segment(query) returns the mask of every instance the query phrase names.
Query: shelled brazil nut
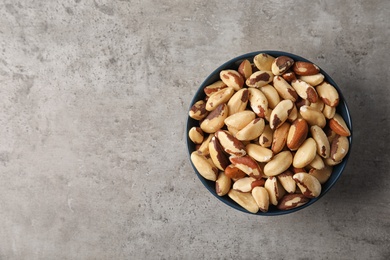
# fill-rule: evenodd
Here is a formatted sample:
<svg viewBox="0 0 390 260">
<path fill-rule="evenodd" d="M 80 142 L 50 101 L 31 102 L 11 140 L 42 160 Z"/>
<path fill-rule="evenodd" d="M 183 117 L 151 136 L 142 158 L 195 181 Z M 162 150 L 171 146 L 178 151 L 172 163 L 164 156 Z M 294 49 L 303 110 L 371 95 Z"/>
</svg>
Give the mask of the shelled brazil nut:
<svg viewBox="0 0 390 260">
<path fill-rule="evenodd" d="M 274 57 L 266 53 L 259 53 L 252 58 L 241 60 L 235 69 L 230 68 L 219 71 L 219 78 L 203 88 L 205 98 L 195 101 L 188 115 L 198 123 L 189 129 L 188 138 L 197 147 L 191 153 L 191 161 L 201 176 L 211 182 L 215 182 L 216 195 L 228 197 L 250 213 L 265 212 L 272 208 L 279 210 L 288 210 L 303 206 L 311 200 L 321 195 L 323 186 L 331 176 L 333 167 L 341 163 L 349 150 L 349 137 L 351 132 L 343 118 L 338 112 L 337 107 L 340 102 L 340 96 L 336 87 L 329 83 L 319 67 L 310 62 L 295 60 L 291 57 L 283 56 Z"/>
</svg>

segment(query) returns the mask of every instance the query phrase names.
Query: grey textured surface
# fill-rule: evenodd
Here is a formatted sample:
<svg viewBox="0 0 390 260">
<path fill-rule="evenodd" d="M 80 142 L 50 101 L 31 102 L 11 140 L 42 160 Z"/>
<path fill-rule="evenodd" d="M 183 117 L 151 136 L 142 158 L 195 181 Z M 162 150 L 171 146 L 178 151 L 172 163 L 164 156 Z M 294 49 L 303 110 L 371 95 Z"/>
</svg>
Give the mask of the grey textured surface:
<svg viewBox="0 0 390 260">
<path fill-rule="evenodd" d="M 255 259 L 378 259 L 390 259 L 390 210 L 389 143 L 390 113 L 389 68 L 390 2 L 386 0 L 370 1 L 210 1 L 128 0 L 20 1 L 2 0 L 0 7 L 0 259 Z M 327 195 L 311 207 L 288 216 L 260 217 L 234 211 L 218 201 L 207 192 L 191 168 L 185 146 L 185 125 L 190 102 L 199 85 L 210 72 L 229 59 L 244 53 L 267 49 L 283 50 L 309 58 L 329 73 L 343 90 L 353 116 L 354 142 L 349 164 L 341 179 Z"/>
</svg>

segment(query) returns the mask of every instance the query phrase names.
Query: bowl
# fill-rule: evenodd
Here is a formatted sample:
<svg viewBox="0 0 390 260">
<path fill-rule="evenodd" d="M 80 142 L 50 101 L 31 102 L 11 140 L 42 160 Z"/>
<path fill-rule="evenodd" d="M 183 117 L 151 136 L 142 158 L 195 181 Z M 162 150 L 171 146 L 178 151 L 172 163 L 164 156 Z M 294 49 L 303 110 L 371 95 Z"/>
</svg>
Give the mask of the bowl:
<svg viewBox="0 0 390 260">
<path fill-rule="evenodd" d="M 352 139 L 352 122 L 350 113 L 345 99 L 341 90 L 333 79 L 324 71 L 320 68 L 320 72 L 325 76 L 325 80 L 335 87 L 338 91 L 340 100 L 336 110 L 336 112 L 342 116 L 347 125 L 350 130 L 351 134 L 348 138 L 349 142 L 349 151 L 340 164 L 334 166 L 330 177 L 322 186 L 321 194 L 317 197 L 312 199 L 302 206 L 287 210 L 280 210 L 271 204 L 267 212 L 258 211 L 257 213 L 251 213 L 243 208 L 227 196 L 218 196 L 215 189 L 215 182 L 207 180 L 201 176 L 191 161 L 190 162 L 195 172 L 199 179 L 203 184 L 205 188 L 219 200 L 228 206 L 239 211 L 251 214 L 266 216 L 284 215 L 298 211 L 308 207 L 316 202 L 331 190 L 342 174 L 346 166 L 351 151 Z M 202 83 L 192 99 L 189 109 L 190 110 L 194 103 L 205 98 L 204 88 L 220 79 L 219 74 L 221 70 L 230 69 L 237 70 L 241 62 L 245 59 L 247 59 L 252 62 L 255 56 L 260 53 L 266 53 L 274 57 L 285 56 L 291 57 L 295 61 L 301 61 L 312 62 L 302 57 L 291 53 L 280 51 L 258 51 L 241 55 L 230 60 L 220 66 L 211 73 Z M 195 120 L 188 116 L 186 131 L 187 135 L 187 141 L 188 155 L 190 156 L 192 152 L 196 150 L 196 145 L 189 139 L 188 134 L 189 130 L 194 126 L 199 126 L 199 121 Z"/>
</svg>

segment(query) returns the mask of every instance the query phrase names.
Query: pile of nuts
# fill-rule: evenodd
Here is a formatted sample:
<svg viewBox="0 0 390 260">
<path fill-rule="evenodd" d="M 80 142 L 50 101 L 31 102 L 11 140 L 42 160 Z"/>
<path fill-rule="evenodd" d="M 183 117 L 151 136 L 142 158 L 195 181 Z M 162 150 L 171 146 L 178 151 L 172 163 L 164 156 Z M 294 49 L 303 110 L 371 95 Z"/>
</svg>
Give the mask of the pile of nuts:
<svg viewBox="0 0 390 260">
<path fill-rule="evenodd" d="M 320 69 L 310 62 L 296 61 L 286 56 L 273 57 L 265 53 L 260 53 L 254 57 L 252 62 L 246 59 L 241 62 L 237 70 L 228 69 L 220 71 L 220 80 L 204 88 L 206 98 L 198 101 L 190 108 L 189 117 L 199 121 L 199 126 L 192 127 L 189 131 L 189 139 L 196 144 L 196 150 L 191 153 L 191 161 L 201 176 L 210 181 L 215 181 L 215 191 L 220 196 L 227 196 L 251 213 L 266 212 L 272 204 L 280 210 L 287 210 L 301 206 L 321 194 L 322 185 L 328 180 L 332 173 L 333 166 L 339 164 L 348 153 L 350 132 L 343 118 L 335 110 L 340 101 L 337 89 L 326 81 Z"/>
</svg>

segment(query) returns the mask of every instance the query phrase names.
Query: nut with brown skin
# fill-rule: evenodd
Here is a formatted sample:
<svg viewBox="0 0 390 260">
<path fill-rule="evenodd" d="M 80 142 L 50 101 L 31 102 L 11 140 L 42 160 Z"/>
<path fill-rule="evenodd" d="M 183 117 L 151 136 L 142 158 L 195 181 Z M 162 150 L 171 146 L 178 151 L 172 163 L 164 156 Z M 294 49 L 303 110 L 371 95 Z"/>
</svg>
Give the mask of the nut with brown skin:
<svg viewBox="0 0 390 260">
<path fill-rule="evenodd" d="M 189 116 L 194 119 L 197 120 L 201 120 L 205 118 L 208 114 L 209 113 L 206 109 L 206 102 L 202 100 L 200 100 L 196 102 L 195 103 L 191 108 L 189 112 Z"/>
<path fill-rule="evenodd" d="M 325 105 L 325 103 L 320 99 L 318 99 L 316 103 L 311 103 L 309 106 L 319 111 L 323 111 L 323 109 Z"/>
<path fill-rule="evenodd" d="M 324 158 L 328 158 L 330 154 L 330 144 L 328 139 L 323 129 L 316 125 L 312 125 L 310 129 L 311 135 L 316 142 L 317 149 L 317 153 L 322 157 Z"/>
<path fill-rule="evenodd" d="M 191 141 L 196 144 L 201 144 L 203 142 L 204 138 L 204 134 L 200 127 L 195 127 L 194 125 L 189 131 L 188 135 Z"/>
<path fill-rule="evenodd" d="M 221 80 L 214 82 L 215 83 L 209 85 L 204 88 L 204 91 L 207 96 L 211 96 L 214 93 L 224 88 L 227 88 L 227 85 L 222 81 Z"/>
<path fill-rule="evenodd" d="M 328 166 L 334 166 L 339 164 L 343 161 L 342 160 L 338 161 L 333 160 L 331 157 L 327 157 L 329 158 L 324 159 L 325 164 Z"/>
<path fill-rule="evenodd" d="M 294 105 L 292 101 L 290 100 L 282 100 L 273 110 L 271 114 L 269 124 L 270 122 L 270 128 L 274 130 L 275 129 L 279 127 L 287 120 L 289 115 L 292 110 Z"/>
<path fill-rule="evenodd" d="M 288 118 L 287 120 L 291 123 L 295 121 L 300 115 L 298 112 L 298 110 L 295 104 L 294 103 L 293 108 L 289 114 Z"/>
<path fill-rule="evenodd" d="M 206 103 L 206 110 L 211 111 L 212 111 L 221 104 L 226 103 L 231 97 L 234 93 L 235 92 L 233 88 L 229 87 L 220 90 L 214 93 L 210 96 L 209 97 Z"/>
<path fill-rule="evenodd" d="M 254 88 L 250 88 L 248 89 L 249 95 L 249 103 L 251 108 L 256 115 L 261 118 L 264 118 L 266 113 L 268 109 L 268 101 L 266 97 L 259 89 Z"/>
<path fill-rule="evenodd" d="M 250 77 L 251 74 L 252 76 L 252 66 L 249 60 L 245 59 L 240 64 L 238 68 L 238 71 L 244 79 L 246 79 Z"/>
<path fill-rule="evenodd" d="M 298 118 L 292 123 L 287 136 L 287 146 L 290 150 L 294 151 L 297 150 L 306 139 L 308 134 L 309 129 L 308 126 L 307 122 L 303 119 L 302 118 Z"/>
<path fill-rule="evenodd" d="M 338 161 L 342 161 L 347 154 L 349 150 L 349 141 L 347 137 L 343 136 L 336 136 L 332 141 L 331 146 L 330 157 L 331 157 L 333 161 L 338 162 Z"/>
<path fill-rule="evenodd" d="M 244 111 L 246 109 L 249 98 L 249 93 L 247 88 L 243 88 L 235 93 L 233 95 L 227 103 L 228 108 L 229 112 L 229 116 L 234 114 L 238 112 Z"/>
<path fill-rule="evenodd" d="M 252 184 L 258 181 L 259 180 L 252 177 L 245 177 L 240 179 L 235 182 L 234 183 L 232 188 L 238 191 L 244 192 L 248 192 L 252 191 L 253 187 Z M 258 185 L 254 184 L 257 186 L 261 186 L 262 185 Z M 263 183 L 264 185 L 264 182 Z"/>
<path fill-rule="evenodd" d="M 315 157 L 316 155 L 316 143 L 314 139 L 310 137 L 309 138 L 304 141 L 304 142 L 298 149 L 294 156 L 293 161 L 292 163 L 294 167 L 299 168 L 303 168 L 311 163 Z"/>
<path fill-rule="evenodd" d="M 324 81 L 324 75 L 320 73 L 316 74 L 307 76 L 299 76 L 299 79 L 304 81 L 311 85 L 312 87 L 316 86 L 320 84 Z"/>
<path fill-rule="evenodd" d="M 282 75 L 283 78 L 289 83 L 290 83 L 294 80 L 298 78 L 296 77 L 295 73 L 291 70 L 289 70 L 283 74 Z"/>
<path fill-rule="evenodd" d="M 260 53 L 254 57 L 253 61 L 256 66 L 258 70 L 263 71 L 271 71 L 272 69 L 272 64 L 275 59 L 274 57 L 268 54 L 264 53 Z"/>
<path fill-rule="evenodd" d="M 265 95 L 268 101 L 268 104 L 269 108 L 274 109 L 279 102 L 281 101 L 278 91 L 271 85 L 268 84 L 260 88 L 261 92 Z"/>
<path fill-rule="evenodd" d="M 220 73 L 220 78 L 228 87 L 232 87 L 233 89 L 237 91 L 241 89 L 243 87 L 244 83 L 244 79 L 239 72 L 238 72 L 234 70 L 222 70 Z"/>
<path fill-rule="evenodd" d="M 323 169 L 310 169 L 309 174 L 315 177 L 321 183 L 319 184 L 324 184 L 330 177 L 332 173 L 333 167 L 331 166 L 326 165 Z"/>
<path fill-rule="evenodd" d="M 286 191 L 286 192 L 291 193 L 295 193 L 296 189 L 296 183 L 293 178 L 293 174 L 294 175 L 290 170 L 287 170 L 282 173 L 276 176 L 281 184 Z"/>
<path fill-rule="evenodd" d="M 208 180 L 215 181 L 216 181 L 217 177 L 218 171 L 217 167 L 210 162 L 205 156 L 198 154 L 196 151 L 191 153 L 191 160 L 194 166 L 197 170 L 201 176 Z"/>
<path fill-rule="evenodd" d="M 278 209 L 281 210 L 287 210 L 299 207 L 305 204 L 309 201 L 309 198 L 306 197 L 302 194 L 288 194 L 284 196 L 283 197 L 279 202 L 277 206 Z"/>
<path fill-rule="evenodd" d="M 283 197 L 286 192 L 276 177 L 269 177 L 265 182 L 264 188 L 266 189 L 269 195 L 269 197 L 270 203 L 276 206 L 277 205 L 279 200 Z"/>
<path fill-rule="evenodd" d="M 267 212 L 269 207 L 269 196 L 267 190 L 263 187 L 258 186 L 253 188 L 251 193 L 259 208 L 261 212 Z"/>
<path fill-rule="evenodd" d="M 231 134 L 227 131 L 223 130 L 220 130 L 215 133 L 215 136 L 219 141 L 225 152 L 231 155 L 239 156 L 243 156 L 246 155 L 245 147 L 243 143 L 237 139 Z"/>
<path fill-rule="evenodd" d="M 259 211 L 259 208 L 255 200 L 251 194 L 252 193 L 247 192 L 247 193 L 242 192 L 232 189 L 228 192 L 228 196 L 239 205 L 248 211 L 255 214 L 256 213 Z"/>
<path fill-rule="evenodd" d="M 310 164 L 308 165 L 314 169 L 316 169 L 320 170 L 324 168 L 325 166 L 325 164 L 322 158 L 323 157 L 320 157 L 317 153 L 315 157 L 310 163 Z"/>
<path fill-rule="evenodd" d="M 269 162 L 273 156 L 273 154 L 272 150 L 269 149 L 261 146 L 257 144 L 251 143 L 249 144 L 247 144 L 246 147 L 247 154 L 257 161 L 260 162 Z"/>
<path fill-rule="evenodd" d="M 258 163 L 251 157 L 248 155 L 247 155 L 239 157 L 235 156 L 230 156 L 230 160 L 232 164 L 244 172 L 249 176 L 258 179 L 262 178 L 264 176 L 263 171 L 260 167 Z"/>
<path fill-rule="evenodd" d="M 225 175 L 230 178 L 233 179 L 239 179 L 244 177 L 247 176 L 246 173 L 236 167 L 234 164 L 230 164 L 229 166 L 225 168 Z"/>
<path fill-rule="evenodd" d="M 295 80 L 294 79 L 291 83 L 292 86 L 300 97 L 307 100 L 311 103 L 313 103 L 317 102 L 318 98 L 318 95 L 316 89 L 312 86 L 304 81 L 299 79 Z"/>
<path fill-rule="evenodd" d="M 306 121 L 310 126 L 315 125 L 316 125 L 322 128 L 326 125 L 326 119 L 322 112 L 312 107 L 305 105 L 300 107 L 300 114 Z"/>
<path fill-rule="evenodd" d="M 208 133 L 213 133 L 219 130 L 220 129 L 224 126 L 224 121 L 226 118 L 228 114 L 228 110 L 227 106 L 225 103 L 221 104 L 215 109 L 211 112 L 208 115 L 200 124 L 201 129 L 205 132 Z"/>
<path fill-rule="evenodd" d="M 227 194 L 231 188 L 231 182 L 232 184 L 231 178 L 227 177 L 225 173 L 224 172 L 220 172 L 217 178 L 215 185 L 216 192 L 218 196 L 223 196 Z"/>
<path fill-rule="evenodd" d="M 330 119 L 332 119 L 334 116 L 336 112 L 336 107 L 332 107 L 325 104 L 323 109 L 322 112 L 324 114 L 325 118 Z"/>
<path fill-rule="evenodd" d="M 272 144 L 271 149 L 274 154 L 280 153 L 278 152 L 282 151 L 286 144 L 288 134 L 290 127 L 290 123 L 286 122 L 284 122 L 281 126 L 274 131 Z"/>
<path fill-rule="evenodd" d="M 290 151 L 283 151 L 273 156 L 273 157 L 264 167 L 264 174 L 267 176 L 276 176 L 287 170 L 290 167 L 293 160 L 293 157 Z"/>
<path fill-rule="evenodd" d="M 327 82 L 323 82 L 323 83 L 316 87 L 317 92 L 319 97 L 323 100 L 323 102 L 329 106 L 334 107 L 335 107 L 339 104 L 339 100 L 340 98 L 337 89 L 333 86 Z"/>
<path fill-rule="evenodd" d="M 279 76 L 275 76 L 273 80 L 273 84 L 279 95 L 284 99 L 288 99 L 294 102 L 298 99 L 298 95 L 296 91 L 283 77 Z"/>
<path fill-rule="evenodd" d="M 236 113 L 227 117 L 224 121 L 227 127 L 232 127 L 238 130 L 238 131 L 242 129 L 246 126 L 252 121 L 254 120 L 256 116 L 254 112 L 249 110 L 245 110 Z"/>
<path fill-rule="evenodd" d="M 263 147 L 271 147 L 273 138 L 273 131 L 268 124 L 266 125 L 265 126 L 263 132 L 260 136 L 259 139 L 259 145 L 261 145 Z"/>
<path fill-rule="evenodd" d="M 271 71 L 256 71 L 258 72 L 254 72 L 245 82 L 248 87 L 260 88 L 260 87 L 264 86 L 273 81 L 273 78 L 274 76 Z"/>
<path fill-rule="evenodd" d="M 206 138 L 205 137 L 203 141 L 197 149 L 197 153 L 201 155 L 208 156 L 209 154 L 209 142 L 210 142 L 212 137 L 215 136 L 212 134 L 208 134 Z"/>
<path fill-rule="evenodd" d="M 319 196 L 321 192 L 322 187 L 319 181 L 313 176 L 307 173 L 301 172 L 302 173 L 298 173 L 294 174 L 293 178 L 296 182 L 303 195 L 308 198 L 315 198 Z"/>
<path fill-rule="evenodd" d="M 337 134 L 341 136 L 350 136 L 351 134 L 349 129 L 341 115 L 337 113 L 336 112 L 333 118 L 329 120 L 329 127 Z"/>
<path fill-rule="evenodd" d="M 237 132 L 235 136 L 238 140 L 245 141 L 250 141 L 254 139 L 259 137 L 262 133 L 264 129 L 265 125 L 265 122 L 263 118 L 256 118 L 253 120 L 247 125 L 242 129 Z"/>
<path fill-rule="evenodd" d="M 294 60 L 292 58 L 285 56 L 280 56 L 276 58 L 275 59 L 272 64 L 271 69 L 273 74 L 276 75 L 280 75 L 284 73 L 294 64 Z"/>
<path fill-rule="evenodd" d="M 213 136 L 209 144 L 209 149 L 210 157 L 217 168 L 223 171 L 230 163 L 230 162 L 228 158 L 224 152 L 224 148 L 223 148 L 218 140 L 215 136 Z"/>
<path fill-rule="evenodd" d="M 312 63 L 308 62 L 300 61 L 296 61 L 292 67 L 292 69 L 295 73 L 297 75 L 303 76 L 314 75 L 320 73 L 320 71 L 319 67 Z"/>
</svg>

